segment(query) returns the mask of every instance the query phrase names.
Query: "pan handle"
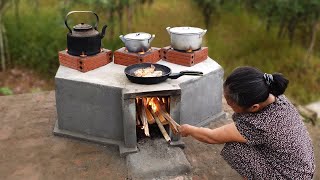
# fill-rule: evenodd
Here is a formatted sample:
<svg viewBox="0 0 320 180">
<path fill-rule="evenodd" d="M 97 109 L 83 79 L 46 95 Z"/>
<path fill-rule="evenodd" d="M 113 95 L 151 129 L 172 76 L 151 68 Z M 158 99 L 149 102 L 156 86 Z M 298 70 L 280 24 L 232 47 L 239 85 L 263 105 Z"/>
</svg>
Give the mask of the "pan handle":
<svg viewBox="0 0 320 180">
<path fill-rule="evenodd" d="M 182 71 L 178 73 L 172 73 L 171 76 L 170 74 L 168 78 L 172 79 L 176 79 L 180 77 L 180 76 L 187 75 L 199 76 L 203 76 L 203 72 L 197 71 Z"/>
</svg>

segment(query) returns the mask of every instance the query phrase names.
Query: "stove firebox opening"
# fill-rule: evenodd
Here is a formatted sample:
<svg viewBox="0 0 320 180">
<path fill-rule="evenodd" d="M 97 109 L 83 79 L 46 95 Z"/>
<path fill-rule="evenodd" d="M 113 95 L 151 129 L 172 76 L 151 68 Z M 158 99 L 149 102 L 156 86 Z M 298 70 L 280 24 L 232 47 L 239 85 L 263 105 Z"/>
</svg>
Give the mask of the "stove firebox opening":
<svg viewBox="0 0 320 180">
<path fill-rule="evenodd" d="M 170 129 L 175 133 L 177 133 L 177 128 L 178 124 L 171 118 L 170 113 L 170 96 L 160 96 L 158 97 L 138 97 L 135 99 L 136 109 L 136 125 L 137 139 L 138 141 L 148 137 L 152 138 L 159 138 L 163 137 L 168 143 L 172 140 L 168 134 Z"/>
</svg>

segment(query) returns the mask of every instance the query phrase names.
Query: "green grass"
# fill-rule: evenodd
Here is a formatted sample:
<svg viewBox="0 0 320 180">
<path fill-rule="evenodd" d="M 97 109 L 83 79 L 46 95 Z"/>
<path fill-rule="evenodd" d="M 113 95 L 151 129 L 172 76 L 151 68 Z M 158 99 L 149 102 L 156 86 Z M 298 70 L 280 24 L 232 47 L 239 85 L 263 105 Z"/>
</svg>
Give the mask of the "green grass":
<svg viewBox="0 0 320 180">
<path fill-rule="evenodd" d="M 248 65 L 255 66 L 267 73 L 280 72 L 284 74 L 290 81 L 286 94 L 290 97 L 303 104 L 314 101 L 320 100 L 320 59 L 318 51 L 307 61 L 304 60 L 306 49 L 297 43 L 290 46 L 288 40 L 284 39 L 278 39 L 276 35 L 276 29 L 271 29 L 270 33 L 265 31 L 265 23 L 256 16 L 247 12 L 239 7 L 228 7 L 228 9 L 222 10 L 219 17 L 213 17 L 210 29 L 204 37 L 203 45 L 209 47 L 209 56 L 216 61 L 224 68 L 226 77 L 236 66 Z M 105 24 L 115 27 L 114 37 L 110 37 L 109 27 L 107 30 L 106 36 L 103 40 L 103 47 L 114 50 L 124 46 L 118 37 L 121 34 L 131 33 L 124 29 L 124 33 L 119 31 L 119 22 L 112 23 L 108 20 L 106 11 L 101 7 L 96 10 L 92 7 L 80 5 L 63 10 L 63 4 L 52 0 L 47 0 L 48 5 L 41 1 L 40 7 L 37 15 L 31 8 L 27 0 L 21 0 L 20 27 L 18 27 L 12 9 L 6 14 L 5 19 L 11 54 L 15 64 L 31 67 L 36 70 L 53 78 L 58 66 L 58 61 L 57 57 L 58 51 L 66 48 L 66 36 L 67 30 L 63 23 L 63 11 L 78 10 L 95 10 L 100 18 L 100 27 Z M 151 6 L 147 5 L 140 7 L 134 16 L 133 23 L 133 32 L 141 31 L 156 34 L 156 38 L 152 41 L 152 46 L 159 47 L 169 46 L 170 42 L 170 38 L 165 28 L 177 26 L 194 26 L 204 28 L 204 21 L 201 13 L 191 0 L 156 0 Z M 124 14 L 124 20 L 122 23 L 126 28 L 126 14 Z"/>
<path fill-rule="evenodd" d="M 239 14 L 228 13 L 226 12 L 215 28 L 208 34 L 209 42 L 209 55 L 225 68 L 225 74 L 228 75 L 235 67 L 243 65 L 248 65 L 257 67 L 263 71 L 268 73 L 279 72 L 284 74 L 290 81 L 286 94 L 290 97 L 303 104 L 320 99 L 320 58 L 317 56 L 312 56 L 307 62 L 305 59 L 306 50 L 302 47 L 294 43 L 291 47 L 287 39 L 277 39 L 276 32 L 274 28 L 270 32 L 266 32 L 264 24 L 255 16 L 243 12 Z"/>
</svg>

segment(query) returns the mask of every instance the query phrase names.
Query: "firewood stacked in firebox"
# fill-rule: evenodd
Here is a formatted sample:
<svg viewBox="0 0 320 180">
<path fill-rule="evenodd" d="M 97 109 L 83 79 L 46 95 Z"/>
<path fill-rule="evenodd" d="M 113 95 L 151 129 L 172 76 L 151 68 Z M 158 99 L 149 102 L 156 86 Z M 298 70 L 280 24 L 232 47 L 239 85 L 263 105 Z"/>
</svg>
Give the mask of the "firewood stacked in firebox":
<svg viewBox="0 0 320 180">
<path fill-rule="evenodd" d="M 145 97 L 141 98 L 136 98 L 137 112 L 137 125 L 141 126 L 144 131 L 144 134 L 149 137 L 150 137 L 149 126 L 149 124 L 153 124 L 156 123 L 166 141 L 169 142 L 172 140 L 166 131 L 163 125 L 169 124 L 170 128 L 174 134 L 178 133 L 178 129 L 177 129 L 180 125 L 174 121 L 166 109 L 166 104 L 168 104 L 169 103 L 167 98 L 155 97 L 150 98 L 148 97 Z"/>
</svg>

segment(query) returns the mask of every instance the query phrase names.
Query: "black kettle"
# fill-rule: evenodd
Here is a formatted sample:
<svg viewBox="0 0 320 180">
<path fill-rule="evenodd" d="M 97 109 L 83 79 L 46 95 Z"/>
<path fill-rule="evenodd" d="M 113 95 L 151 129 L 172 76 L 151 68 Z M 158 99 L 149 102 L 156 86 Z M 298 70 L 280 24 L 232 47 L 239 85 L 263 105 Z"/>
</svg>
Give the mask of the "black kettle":
<svg viewBox="0 0 320 180">
<path fill-rule="evenodd" d="M 68 54 L 76 56 L 84 55 L 85 56 L 93 55 L 98 54 L 101 50 L 101 39 L 104 37 L 107 26 L 108 25 L 104 25 L 100 34 L 97 29 L 99 21 L 99 18 L 97 14 L 91 11 L 71 11 L 66 15 L 65 20 L 65 24 L 68 29 L 69 29 L 69 33 L 67 35 L 67 50 Z M 67 19 L 69 15 L 70 15 L 74 13 L 90 13 L 94 14 L 96 18 L 96 22 L 93 28 L 90 24 L 87 24 L 83 23 L 75 25 L 73 28 L 73 30 L 68 26 Z"/>
</svg>

